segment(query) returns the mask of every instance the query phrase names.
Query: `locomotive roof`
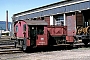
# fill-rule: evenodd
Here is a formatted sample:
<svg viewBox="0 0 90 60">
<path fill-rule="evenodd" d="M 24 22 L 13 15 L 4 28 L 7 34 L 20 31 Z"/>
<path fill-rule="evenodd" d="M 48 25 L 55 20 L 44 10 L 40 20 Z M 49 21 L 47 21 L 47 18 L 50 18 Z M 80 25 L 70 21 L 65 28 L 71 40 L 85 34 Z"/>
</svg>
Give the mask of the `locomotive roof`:
<svg viewBox="0 0 90 60">
<path fill-rule="evenodd" d="M 23 20 L 29 25 L 48 25 L 48 23 L 43 20 Z"/>
</svg>

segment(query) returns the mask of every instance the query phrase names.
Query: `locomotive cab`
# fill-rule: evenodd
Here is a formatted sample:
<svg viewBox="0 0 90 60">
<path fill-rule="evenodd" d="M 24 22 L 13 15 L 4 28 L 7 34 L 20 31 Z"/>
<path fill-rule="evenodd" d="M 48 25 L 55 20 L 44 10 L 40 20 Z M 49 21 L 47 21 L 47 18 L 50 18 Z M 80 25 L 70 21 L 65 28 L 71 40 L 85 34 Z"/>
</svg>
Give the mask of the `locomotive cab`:
<svg viewBox="0 0 90 60">
<path fill-rule="evenodd" d="M 29 31 L 28 35 L 29 33 L 30 42 L 30 46 L 33 47 L 37 46 L 44 45 L 44 44 L 47 45 L 47 44 L 44 43 L 46 43 L 46 40 L 45 40 L 47 37 L 47 32 L 45 32 L 45 29 L 47 31 L 47 29 L 43 27 L 46 27 L 43 25 L 29 25 Z"/>
<path fill-rule="evenodd" d="M 47 23 L 45 21 L 41 20 L 34 21 L 32 20 L 17 20 L 19 21 L 15 22 L 14 28 L 14 32 L 16 39 L 15 46 L 18 46 L 16 47 L 20 46 L 20 48 L 23 48 L 21 49 L 26 50 L 28 46 L 29 47 L 33 48 L 36 47 L 43 46 L 47 46 L 48 42 L 47 41 Z"/>
</svg>

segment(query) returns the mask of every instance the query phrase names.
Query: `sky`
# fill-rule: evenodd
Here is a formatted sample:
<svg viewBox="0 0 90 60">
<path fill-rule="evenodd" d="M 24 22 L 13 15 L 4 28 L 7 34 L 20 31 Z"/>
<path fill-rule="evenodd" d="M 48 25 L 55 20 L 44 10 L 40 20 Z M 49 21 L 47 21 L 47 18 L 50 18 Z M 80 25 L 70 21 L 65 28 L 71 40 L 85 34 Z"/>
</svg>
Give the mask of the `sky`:
<svg viewBox="0 0 90 60">
<path fill-rule="evenodd" d="M 60 0 L 0 0 L 0 21 L 6 21 L 6 12 L 8 9 L 8 21 L 11 22 L 12 22 L 12 18 L 11 18 L 13 15 L 14 14 L 25 11 L 35 8 L 43 6 L 54 3 L 62 1 Z"/>
</svg>

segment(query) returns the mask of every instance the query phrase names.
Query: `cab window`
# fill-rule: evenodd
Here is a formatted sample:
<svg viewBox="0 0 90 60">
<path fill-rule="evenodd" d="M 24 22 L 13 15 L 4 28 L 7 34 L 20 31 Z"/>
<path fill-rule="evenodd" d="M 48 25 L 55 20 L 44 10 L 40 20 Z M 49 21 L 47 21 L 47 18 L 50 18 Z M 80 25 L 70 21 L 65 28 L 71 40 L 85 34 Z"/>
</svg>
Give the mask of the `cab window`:
<svg viewBox="0 0 90 60">
<path fill-rule="evenodd" d="M 41 35 L 44 34 L 44 26 L 38 26 L 37 29 L 37 34 Z"/>
<path fill-rule="evenodd" d="M 26 31 L 26 24 L 24 24 L 23 27 L 23 31 Z"/>
<path fill-rule="evenodd" d="M 16 32 L 18 32 L 18 25 L 16 25 Z"/>
</svg>

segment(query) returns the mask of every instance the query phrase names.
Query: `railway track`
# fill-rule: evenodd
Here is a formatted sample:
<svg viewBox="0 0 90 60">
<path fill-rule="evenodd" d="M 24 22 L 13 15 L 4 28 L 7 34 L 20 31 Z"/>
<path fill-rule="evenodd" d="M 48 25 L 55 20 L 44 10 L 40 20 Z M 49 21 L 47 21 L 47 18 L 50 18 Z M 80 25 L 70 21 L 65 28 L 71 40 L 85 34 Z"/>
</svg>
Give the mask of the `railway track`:
<svg viewBox="0 0 90 60">
<path fill-rule="evenodd" d="M 23 51 L 22 52 L 19 48 L 15 48 L 14 43 L 14 41 L 12 39 L 11 41 L 9 37 L 1 37 L 0 40 L 0 54 L 9 54 L 18 53 L 22 53 Z M 55 45 L 54 47 L 50 47 L 46 49 L 47 48 L 41 49 L 43 48 L 40 48 L 42 52 L 43 50 L 50 51 L 57 50 L 68 49 L 81 48 L 86 47 L 90 47 L 90 43 L 86 46 L 82 43 L 76 43 L 78 44 L 74 44 L 73 47 L 69 47 L 71 46 L 68 44 L 63 44 L 65 45 L 61 44 L 57 46 Z M 36 50 L 38 53 L 37 49 L 33 49 L 35 50 L 31 49 L 35 52 Z M 29 51 L 30 51 L 30 50 L 29 49 Z"/>
<path fill-rule="evenodd" d="M 90 43 L 88 43 L 88 45 L 83 44 L 85 43 L 76 43 L 78 44 L 74 44 L 73 48 L 90 48 Z"/>
<path fill-rule="evenodd" d="M 22 53 L 22 50 L 21 52 L 19 48 L 15 48 L 14 43 L 14 41 L 10 40 L 10 37 L 6 36 L 5 37 L 1 37 L 0 40 L 0 54 L 9 54 L 18 53 Z"/>
</svg>

